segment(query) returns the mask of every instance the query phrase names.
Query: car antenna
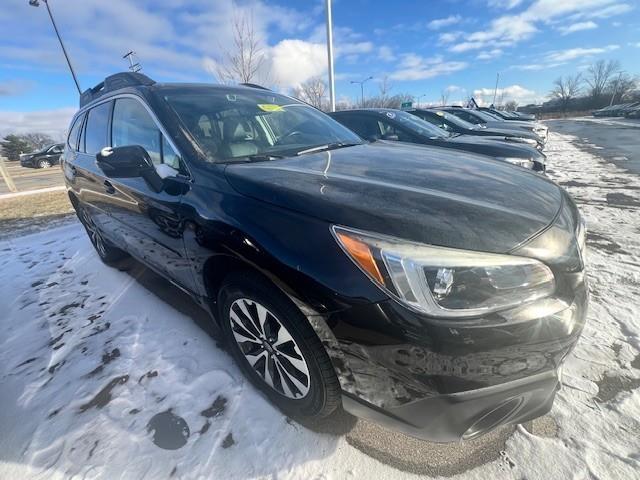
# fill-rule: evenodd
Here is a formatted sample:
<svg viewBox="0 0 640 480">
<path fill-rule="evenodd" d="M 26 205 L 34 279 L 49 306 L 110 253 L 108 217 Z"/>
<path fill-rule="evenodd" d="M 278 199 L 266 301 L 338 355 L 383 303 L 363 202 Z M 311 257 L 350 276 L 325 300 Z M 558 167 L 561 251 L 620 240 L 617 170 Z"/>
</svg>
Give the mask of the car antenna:
<svg viewBox="0 0 640 480">
<path fill-rule="evenodd" d="M 81 87 L 80 86 L 68 54 L 61 37 L 56 24 L 51 10 L 49 6 L 48 0 L 41 0 L 45 5 L 49 15 L 50 19 L 66 60 L 72 76 L 78 91 L 79 95 L 82 95 Z M 39 0 L 29 0 L 29 5 L 36 7 L 40 6 Z"/>
<path fill-rule="evenodd" d="M 128 59 L 129 61 L 129 70 L 132 72 L 136 73 L 141 71 L 142 69 L 141 65 L 138 61 L 134 60 L 137 55 L 135 51 L 131 50 L 122 57 L 124 59 Z"/>
</svg>

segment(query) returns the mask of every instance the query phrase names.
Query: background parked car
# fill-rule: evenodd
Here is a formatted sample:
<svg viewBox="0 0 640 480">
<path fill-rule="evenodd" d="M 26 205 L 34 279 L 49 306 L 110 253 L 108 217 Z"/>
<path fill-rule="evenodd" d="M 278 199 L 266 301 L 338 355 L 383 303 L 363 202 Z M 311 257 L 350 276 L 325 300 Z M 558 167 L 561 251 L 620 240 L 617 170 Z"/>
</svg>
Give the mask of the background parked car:
<svg viewBox="0 0 640 480">
<path fill-rule="evenodd" d="M 534 148 L 524 145 L 500 141 L 500 137 L 480 137 L 455 133 L 450 133 L 405 111 L 378 108 L 380 109 L 367 109 L 349 110 L 330 113 L 332 117 L 365 139 L 372 140 L 380 139 L 405 142 L 461 150 L 489 156 L 495 159 L 508 162 L 534 171 L 545 172 L 545 156 Z"/>
<path fill-rule="evenodd" d="M 442 110 L 449 112 L 469 122 L 491 128 L 509 129 L 518 131 L 523 130 L 532 132 L 536 134 L 544 145 L 548 134 L 548 128 L 542 124 L 522 121 L 506 121 L 488 112 L 475 109 L 469 109 L 458 107 L 443 107 Z"/>
<path fill-rule="evenodd" d="M 32 153 L 31 154 L 21 155 L 20 160 L 21 167 L 36 168 L 48 168 L 59 163 L 59 161 L 64 149 L 64 144 L 60 143 L 47 146 L 40 150 Z"/>
<path fill-rule="evenodd" d="M 501 111 L 491 108 L 483 107 L 479 107 L 478 110 L 485 111 L 492 114 L 497 116 L 507 121 L 536 121 L 535 115 L 531 114 L 527 114 L 518 112 L 505 111 Z"/>
<path fill-rule="evenodd" d="M 502 140 L 510 142 L 524 143 L 539 150 L 543 150 L 544 144 L 538 136 L 532 132 L 521 130 L 490 128 L 468 122 L 453 114 L 437 109 L 414 109 L 406 111 L 430 123 L 451 133 L 479 136 L 489 136 L 497 140 Z"/>
</svg>

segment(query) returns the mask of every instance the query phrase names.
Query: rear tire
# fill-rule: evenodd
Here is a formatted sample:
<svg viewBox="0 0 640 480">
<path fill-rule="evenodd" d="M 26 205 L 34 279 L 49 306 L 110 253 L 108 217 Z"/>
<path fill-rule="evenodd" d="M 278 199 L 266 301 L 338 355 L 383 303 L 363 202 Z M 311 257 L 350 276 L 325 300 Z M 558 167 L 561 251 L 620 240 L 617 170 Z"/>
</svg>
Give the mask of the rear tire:
<svg viewBox="0 0 640 480">
<path fill-rule="evenodd" d="M 77 216 L 84 227 L 88 235 L 91 242 L 103 263 L 112 266 L 121 260 L 130 257 L 128 253 L 117 247 L 111 242 L 104 237 L 98 228 L 93 219 L 89 209 L 80 203 L 75 206 Z"/>
<path fill-rule="evenodd" d="M 247 378 L 281 410 L 290 417 L 305 421 L 327 417 L 340 406 L 341 390 L 332 364 L 325 349 L 303 314 L 282 292 L 258 274 L 248 271 L 231 273 L 223 282 L 218 295 L 219 318 L 225 339 L 235 360 Z"/>
</svg>

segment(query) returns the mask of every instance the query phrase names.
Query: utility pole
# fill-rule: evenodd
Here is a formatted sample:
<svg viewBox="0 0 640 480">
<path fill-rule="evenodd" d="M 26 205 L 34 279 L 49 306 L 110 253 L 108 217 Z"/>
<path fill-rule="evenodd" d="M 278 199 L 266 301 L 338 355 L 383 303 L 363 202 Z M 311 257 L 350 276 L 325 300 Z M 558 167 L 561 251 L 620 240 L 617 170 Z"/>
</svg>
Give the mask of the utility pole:
<svg viewBox="0 0 640 480">
<path fill-rule="evenodd" d="M 332 21 L 331 0 L 326 0 L 326 17 L 327 43 L 328 65 L 329 94 L 330 100 L 330 111 L 335 112 L 335 93 L 334 70 L 333 48 L 332 29 Z"/>
<path fill-rule="evenodd" d="M 76 75 L 65 47 L 56 24 L 51 10 L 49 6 L 48 0 L 42 0 L 45 5 L 49 15 L 52 24 L 66 60 L 71 73 L 79 94 L 80 95 L 82 94 L 80 86 Z M 39 5 L 39 0 L 29 0 L 29 5 L 36 7 L 40 6 Z"/>
<path fill-rule="evenodd" d="M 364 84 L 365 83 L 369 80 L 374 79 L 372 78 L 374 77 L 370 76 L 361 81 L 352 81 L 349 83 L 354 84 L 360 84 L 361 90 L 361 105 L 363 109 L 364 107 L 364 92 L 363 88 Z"/>
<path fill-rule="evenodd" d="M 137 54 L 133 51 L 129 51 L 129 52 L 125 54 L 122 58 L 124 59 L 128 59 L 129 61 L 129 69 L 130 71 L 135 73 L 140 72 L 142 68 L 139 62 L 134 62 L 134 61 L 133 57 Z"/>
<path fill-rule="evenodd" d="M 495 86 L 493 99 L 492 106 L 495 107 L 495 104 L 497 92 L 499 80 L 499 71 L 497 74 L 496 80 L 496 84 Z"/>
</svg>

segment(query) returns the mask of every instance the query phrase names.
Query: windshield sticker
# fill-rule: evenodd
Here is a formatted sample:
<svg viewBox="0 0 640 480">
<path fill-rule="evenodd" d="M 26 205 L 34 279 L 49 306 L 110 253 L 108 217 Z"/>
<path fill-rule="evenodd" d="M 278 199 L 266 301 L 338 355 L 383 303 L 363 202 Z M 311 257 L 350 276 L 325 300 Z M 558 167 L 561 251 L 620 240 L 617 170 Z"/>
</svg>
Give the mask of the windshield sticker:
<svg viewBox="0 0 640 480">
<path fill-rule="evenodd" d="M 234 94 L 227 94 L 226 97 L 228 101 L 235 102 L 237 99 L 236 95 Z"/>
<path fill-rule="evenodd" d="M 445 112 L 437 111 L 436 114 L 442 117 L 444 117 L 445 114 L 443 113 Z"/>
<path fill-rule="evenodd" d="M 266 112 L 270 112 L 281 111 L 283 110 L 283 107 L 279 105 L 273 104 L 257 104 L 258 108 Z"/>
<path fill-rule="evenodd" d="M 388 117 L 393 119 L 396 116 L 395 113 L 391 112 L 386 112 L 386 114 Z"/>
</svg>

